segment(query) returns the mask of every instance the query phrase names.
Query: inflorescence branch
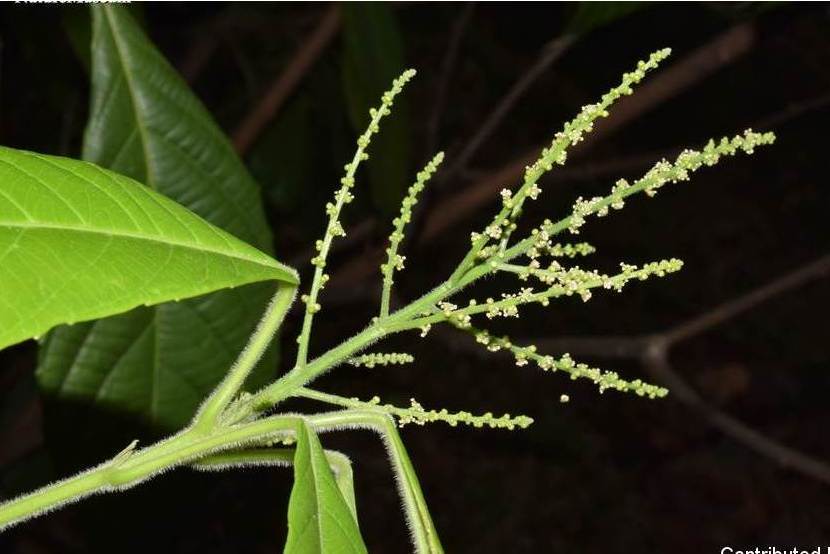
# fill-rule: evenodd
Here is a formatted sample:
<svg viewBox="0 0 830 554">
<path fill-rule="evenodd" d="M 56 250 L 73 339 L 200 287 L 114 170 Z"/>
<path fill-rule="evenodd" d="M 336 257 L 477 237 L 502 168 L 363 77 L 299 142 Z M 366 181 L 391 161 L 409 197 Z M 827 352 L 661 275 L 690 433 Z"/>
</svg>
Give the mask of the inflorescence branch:
<svg viewBox="0 0 830 554">
<path fill-rule="evenodd" d="M 587 216 L 603 217 L 609 213 L 609 209 L 619 210 L 623 208 L 627 197 L 643 191 L 649 198 L 655 196 L 660 188 L 665 185 L 689 180 L 692 173 L 705 166 L 714 166 L 725 156 L 733 156 L 740 151 L 751 155 L 756 147 L 774 143 L 776 137 L 772 132 L 758 133 L 748 129 L 742 134 L 731 138 L 723 137 L 717 142 L 711 139 L 701 151 L 685 149 L 672 163 L 666 160 L 659 161 L 642 177 L 631 184 L 625 179 L 619 179 L 606 197 L 596 197 L 586 200 L 580 197 L 575 201 L 570 215 L 555 223 L 547 220 L 528 237 L 502 252 L 487 252 L 479 257 L 487 258 L 494 257 L 491 263 L 498 264 L 499 260 L 508 261 L 518 256 L 526 254 L 533 258 L 537 252 L 542 252 L 550 243 L 550 238 L 566 230 L 573 234 L 578 234 L 580 229 L 585 224 Z"/>
<path fill-rule="evenodd" d="M 445 409 L 437 410 L 427 410 L 414 399 L 410 399 L 410 407 L 403 408 L 388 404 L 382 404 L 380 398 L 376 396 L 367 401 L 363 401 L 356 398 L 347 398 L 302 387 L 295 395 L 351 409 L 368 410 L 384 413 L 393 417 L 400 427 L 410 424 L 422 425 L 433 422 L 442 421 L 454 427 L 460 424 L 472 426 L 477 428 L 486 427 L 512 430 L 516 428 L 525 428 L 533 423 L 533 419 L 524 415 L 514 416 L 507 414 L 497 417 L 490 412 L 480 415 L 475 415 L 465 411 L 452 413 Z"/>
<path fill-rule="evenodd" d="M 316 243 L 317 254 L 311 261 L 315 268 L 311 289 L 307 295 L 303 295 L 301 299 L 306 305 L 305 314 L 301 332 L 297 339 L 298 347 L 296 366 L 306 365 L 310 336 L 314 315 L 321 307 L 317 301 L 319 293 L 330 277 L 324 273 L 327 257 L 333 238 L 346 235 L 340 221 L 340 214 L 344 205 L 350 203 L 354 198 L 351 191 L 355 184 L 355 174 L 361 162 L 368 159 L 369 155 L 366 151 L 374 134 L 378 133 L 381 119 L 390 114 L 394 99 L 416 72 L 410 68 L 394 81 L 391 89 L 382 95 L 380 107 L 370 109 L 370 122 L 367 128 L 357 141 L 358 147 L 351 162 L 345 166 L 345 174 L 341 181 L 341 186 L 335 195 L 334 202 L 325 204 L 329 219 L 324 237 Z"/>
<path fill-rule="evenodd" d="M 376 366 L 398 365 L 410 363 L 414 362 L 414 358 L 411 354 L 405 353 L 370 353 L 351 358 L 346 363 L 356 367 L 361 367 L 372 368 Z"/>
<path fill-rule="evenodd" d="M 567 149 L 583 140 L 584 135 L 592 131 L 596 119 L 609 116 L 608 108 L 621 97 L 632 94 L 634 85 L 642 81 L 648 71 L 655 69 L 672 51 L 667 48 L 654 53 L 645 61 L 640 61 L 634 71 L 624 74 L 621 83 L 602 96 L 600 102 L 584 106 L 579 114 L 572 120 L 566 123 L 562 131 L 557 132 L 550 146 L 542 150 L 539 159 L 525 169 L 523 183 L 514 195 L 508 188 L 502 191 L 503 207 L 482 233 L 474 233 L 472 237 L 472 248 L 453 275 L 453 279 L 457 279 L 473 265 L 479 257 L 479 252 L 492 240 L 500 241 L 496 251 L 504 251 L 511 234 L 516 228 L 516 221 L 521 213 L 524 202 L 528 198 L 535 201 L 541 192 L 538 182 L 542 175 L 552 170 L 555 165 L 564 165 L 567 157 Z"/>
<path fill-rule="evenodd" d="M 595 270 L 583 270 L 577 267 L 555 271 L 506 264 L 498 267 L 497 269 L 519 274 L 520 278 L 532 275 L 548 285 L 544 290 L 536 291 L 531 287 L 525 287 L 515 293 L 503 293 L 500 300 L 489 298 L 482 302 L 474 299 L 470 300 L 467 307 L 461 308 L 452 303 L 444 301 L 437 304 L 436 308 L 409 322 L 409 328 L 422 328 L 426 325 L 443 322 L 448 322 L 463 328 L 471 324 L 471 315 L 484 314 L 490 319 L 497 317 L 519 317 L 519 307 L 528 304 L 537 303 L 543 306 L 548 306 L 551 298 L 578 295 L 586 302 L 592 295 L 591 290 L 598 288 L 619 291 L 632 280 L 642 281 L 654 276 L 662 277 L 682 269 L 682 263 L 678 258 L 648 263 L 641 267 L 631 264 L 621 263 L 621 271 L 613 275 L 602 274 Z"/>
<path fill-rule="evenodd" d="M 411 221 L 412 211 L 418 200 L 418 196 L 444 159 L 444 153 L 440 152 L 416 175 L 416 180 L 411 186 L 401 205 L 400 215 L 393 220 L 393 231 L 389 238 L 389 246 L 386 250 L 387 254 L 387 263 L 380 265 L 383 278 L 380 313 L 381 318 L 389 315 L 390 298 L 394 272 L 404 269 L 405 257 L 397 253 L 399 246 L 404 237 L 405 226 Z"/>
<path fill-rule="evenodd" d="M 544 173 L 565 162 L 567 149 L 592 130 L 597 119 L 608 115 L 607 109 L 619 98 L 632 93 L 632 88 L 670 54 L 665 48 L 653 54 L 633 71 L 624 75 L 621 83 L 603 96 L 599 102 L 585 107 L 575 119 L 566 124 L 536 162 L 526 168 L 523 183 L 516 192 L 502 190 L 502 208 L 482 233 L 472 233 L 470 250 L 449 279 L 427 294 L 392 313 L 388 309 L 394 272 L 402 267 L 404 258 L 397 252 L 419 194 L 442 160 L 440 153 L 420 172 L 403 202 L 400 215 L 394 220 L 387 261 L 382 266 L 383 282 L 380 315 L 361 333 L 306 365 L 306 352 L 312 315 L 318 308 L 316 296 L 325 280 L 322 269 L 329 243 L 338 232 L 327 234 L 314 261 L 318 268 L 307 303 L 306 317 L 299 340 L 301 347 L 296 368 L 285 377 L 253 396 L 253 402 L 260 410 L 272 406 L 335 365 L 344 362 L 363 365 L 400 362 L 403 358 L 384 358 L 371 354 L 357 356 L 368 345 L 390 334 L 418 328 L 425 337 L 433 323 L 447 323 L 470 330 L 472 316 L 483 314 L 489 317 L 518 317 L 520 306 L 533 303 L 547 306 L 552 298 L 577 295 L 586 302 L 598 288 L 620 291 L 630 281 L 665 275 L 681 269 L 682 261 L 671 259 L 648 263 L 641 267 L 623 263 L 619 272 L 611 275 L 567 265 L 566 261 L 595 252 L 588 243 L 556 243 L 553 238 L 566 230 L 575 235 L 590 216 L 602 217 L 612 210 L 621 209 L 627 197 L 640 191 L 651 197 L 665 184 L 688 180 L 691 173 L 702 167 L 715 165 L 722 157 L 734 155 L 740 151 L 751 154 L 756 146 L 770 144 L 776 139 L 771 133 L 758 133 L 748 130 L 743 135 L 709 142 L 701 151 L 685 150 L 672 162 L 661 160 L 634 184 L 620 178 L 607 196 L 576 200 L 570 214 L 556 223 L 546 220 L 525 238 L 509 245 L 525 200 L 537 198 L 540 192 L 537 182 Z M 629 383 L 615 375 L 577 364 L 571 367 L 567 357 L 551 362 L 550 357 L 539 357 L 528 347 L 512 347 L 512 351 L 539 362 L 546 369 L 563 369 L 577 378 L 586 377 L 595 381 L 601 389 L 630 390 L 651 397 L 663 396 L 665 390 L 636 381 Z M 460 308 L 448 300 L 460 290 L 488 274 L 513 273 L 522 281 L 532 281 L 515 293 L 503 293 L 499 299 L 471 300 L 468 306 Z M 330 228 L 343 232 L 338 223 L 341 206 L 351 199 L 348 191 L 354 184 L 353 175 L 380 117 L 386 114 L 394 96 L 411 75 L 405 73 L 384 97 L 381 109 L 372 113 L 373 123 L 358 142 L 359 149 L 333 205 L 329 204 Z"/>
<path fill-rule="evenodd" d="M 640 396 L 646 396 L 650 398 L 662 398 L 668 394 L 668 389 L 646 383 L 639 379 L 628 381 L 620 377 L 618 373 L 611 371 L 604 371 L 586 364 L 575 362 L 567 352 L 557 358 L 553 356 L 538 354 L 536 345 L 521 346 L 514 344 L 509 337 L 505 336 L 498 337 L 491 335 L 488 331 L 475 328 L 456 326 L 475 337 L 476 341 L 489 351 L 494 352 L 505 350 L 510 352 L 514 356 L 516 365 L 520 367 L 525 366 L 531 361 L 544 371 L 556 372 L 561 371 L 569 374 L 572 380 L 587 379 L 597 385 L 600 393 L 610 389 L 622 392 L 632 392 Z"/>
</svg>

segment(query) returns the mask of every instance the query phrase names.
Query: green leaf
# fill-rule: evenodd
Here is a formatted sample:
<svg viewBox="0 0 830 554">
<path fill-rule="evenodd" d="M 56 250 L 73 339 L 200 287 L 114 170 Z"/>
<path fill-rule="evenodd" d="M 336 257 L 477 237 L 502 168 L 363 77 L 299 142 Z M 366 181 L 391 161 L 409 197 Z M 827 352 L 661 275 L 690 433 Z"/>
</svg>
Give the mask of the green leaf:
<svg viewBox="0 0 830 554">
<path fill-rule="evenodd" d="M 284 551 L 287 554 L 316 554 L 363 553 L 367 552 L 354 517 L 335 480 L 324 452 L 317 436 L 303 421 L 297 428 L 297 444 L 294 460 L 294 484 L 288 506 L 288 536 Z"/>
<path fill-rule="evenodd" d="M 94 5 L 92 27 L 91 106 L 84 144 L 84 158 L 142 182 L 263 252 L 271 253 L 271 235 L 262 208 L 259 189 L 212 118 L 146 36 L 122 5 Z M 222 379 L 256 325 L 275 286 L 267 283 L 224 291 L 178 303 L 168 303 L 81 326 L 55 329 L 43 346 L 37 375 L 43 389 L 61 398 L 79 399 L 129 411 L 167 428 L 183 425 L 207 393 Z M 273 354 L 265 357 L 249 382 L 250 387 L 267 381 L 275 366 Z"/>
<path fill-rule="evenodd" d="M 77 322 L 123 312 L 132 308 L 199 295 L 219 289 L 265 280 L 297 281 L 294 272 L 263 253 L 215 227 L 175 203 L 132 180 L 84 162 L 0 147 L 0 290 L 4 290 L 0 306 L 0 348 L 43 334 L 56 324 Z"/>
<path fill-rule="evenodd" d="M 342 4 L 345 45 L 343 67 L 343 76 L 350 120 L 355 131 L 361 133 L 369 121 L 369 110 L 389 87 L 391 82 L 405 70 L 402 39 L 392 8 L 388 4 L 357 2 Z M 410 129 L 406 103 L 403 98 L 397 98 L 392 115 L 384 122 L 381 137 L 373 142 L 367 166 L 370 186 L 374 203 L 387 215 L 395 214 L 409 184 Z"/>
</svg>

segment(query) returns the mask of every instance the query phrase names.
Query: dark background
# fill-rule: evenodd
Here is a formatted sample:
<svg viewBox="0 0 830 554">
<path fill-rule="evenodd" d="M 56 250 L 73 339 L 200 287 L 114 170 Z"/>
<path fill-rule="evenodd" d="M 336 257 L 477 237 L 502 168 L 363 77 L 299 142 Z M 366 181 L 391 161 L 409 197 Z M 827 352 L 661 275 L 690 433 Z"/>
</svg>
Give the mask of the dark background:
<svg viewBox="0 0 830 554">
<path fill-rule="evenodd" d="M 401 190 L 393 175 L 412 175 L 437 147 L 447 151 L 449 168 L 512 86 L 527 73 L 551 41 L 568 46 L 548 65 L 464 166 L 440 176 L 422 205 L 396 290 L 401 299 L 412 298 L 442 280 L 464 252 L 469 233 L 485 222 L 496 204 L 485 183 L 545 141 L 584 104 L 594 101 L 648 52 L 670 45 L 675 54 L 615 116 L 597 126 L 597 137 L 576 149 L 565 170 L 544 180 L 546 192 L 526 216 L 531 221 L 562 215 L 576 197 L 603 193 L 618 177 L 636 178 L 659 158 L 750 127 L 777 132 L 777 144 L 699 172 L 692 181 L 663 189 L 655 200 L 633 199 L 624 211 L 585 227 L 583 235 L 600 250 L 587 264 L 608 270 L 621 260 L 639 263 L 673 255 L 687 262 L 681 274 L 630 286 L 622 295 L 598 294 L 587 305 L 573 298 L 533 310 L 504 327 L 515 338 L 542 338 L 561 348 L 563 337 L 619 337 L 664 332 L 703 314 L 723 314 L 717 307 L 772 282 L 782 286 L 751 300 L 752 307 L 675 344 L 670 351 L 671 371 L 705 399 L 705 406 L 679 392 L 657 402 L 611 392 L 600 397 L 592 385 L 516 366 L 505 356 L 480 354 L 467 337 L 437 331 L 424 340 L 396 336 L 387 349 L 409 349 L 417 359 L 413 366 L 337 371 L 318 383 L 323 390 L 405 404 L 412 395 L 428 407 L 531 414 L 537 422 L 525 432 L 410 426 L 402 431 L 448 552 L 719 552 L 721 547 L 830 545 L 830 473 L 827 469 L 830 380 L 828 254 L 830 250 L 827 131 L 830 126 L 830 7 L 826 4 L 760 4 L 740 2 L 627 5 L 533 4 L 439 4 L 349 5 L 325 48 L 272 117 L 258 117 L 262 132 L 244 155 L 262 189 L 279 256 L 309 276 L 308 249 L 323 228 L 323 211 L 357 135 L 348 114 L 359 94 L 377 95 L 404 66 L 419 69 L 391 132 L 375 140 L 393 165 L 388 182 L 365 171 L 347 220 L 353 231 L 332 258 L 333 282 L 325 292 L 313 348 L 336 344 L 377 312 L 379 251 Z M 179 470 L 122 495 L 93 498 L 0 535 L 1 552 L 273 552 L 282 549 L 291 473 L 278 469 L 208 475 Z M 230 135 L 251 115 L 333 6 L 324 4 L 169 3 L 134 7 L 149 34 Z M 0 135 L 7 146 L 78 157 L 88 101 L 85 7 L 4 5 L 0 9 Z M 12 495 L 95 463 L 133 439 L 162 434 L 116 414 L 56 405 L 38 396 L 34 387 L 35 344 L 24 344 L 0 353 L 0 494 Z M 407 531 L 383 448 L 375 437 L 358 432 L 324 438 L 353 457 L 361 528 L 371 552 L 407 552 Z M 657 379 L 636 355 L 609 359 L 607 343 L 585 346 L 581 358 L 633 378 Z M 810 476 L 756 450 L 767 440 L 796 449 L 819 463 Z M 710 423 L 726 412 L 760 434 L 725 433 Z M 360 87 L 342 76 L 350 62 L 366 77 Z M 299 330 L 296 312 L 288 318 L 284 338 Z M 471 203 L 469 191 L 481 191 L 490 201 Z M 777 279 L 801 268 L 797 283 Z"/>
</svg>

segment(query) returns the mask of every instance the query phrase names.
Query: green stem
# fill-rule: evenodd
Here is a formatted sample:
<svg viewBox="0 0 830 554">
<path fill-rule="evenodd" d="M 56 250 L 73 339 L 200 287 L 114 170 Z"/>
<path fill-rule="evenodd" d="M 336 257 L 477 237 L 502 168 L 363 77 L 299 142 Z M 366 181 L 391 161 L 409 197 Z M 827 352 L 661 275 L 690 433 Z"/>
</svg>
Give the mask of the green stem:
<svg viewBox="0 0 830 554">
<path fill-rule="evenodd" d="M 281 324 L 293 301 L 298 287 L 280 284 L 266 311 L 248 343 L 225 378 L 204 402 L 195 417 L 193 427 L 197 429 L 207 431 L 213 427 L 217 419 L 241 388 L 244 382 L 267 348 Z"/>
<path fill-rule="evenodd" d="M 8 502 L 0 506 L 0 530 L 4 529 L 12 524 L 32 518 L 65 504 L 79 500 L 103 489 L 107 485 L 106 472 L 103 468 L 94 468 L 83 473 Z"/>
<path fill-rule="evenodd" d="M 266 348 L 293 300 L 295 288 L 282 286 L 277 292 L 256 331 L 229 374 L 205 402 L 195 418 L 192 426 L 169 438 L 152 446 L 122 455 L 78 475 L 41 488 L 0 505 L 0 529 L 94 494 L 119 490 L 134 486 L 166 469 L 190 463 L 209 454 L 231 449 L 284 432 L 290 433 L 296 423 L 295 416 L 276 416 L 239 424 L 254 410 L 267 408 L 286 398 L 323 373 L 374 342 L 388 335 L 413 328 L 412 321 L 423 312 L 431 311 L 436 303 L 452 295 L 460 288 L 447 281 L 407 306 L 377 321 L 344 343 L 330 350 L 310 363 L 297 366 L 278 381 L 264 388 L 247 402 L 249 409 L 239 409 L 237 418 L 226 427 L 216 425 L 216 421 L 225 410 Z M 423 552 L 441 552 L 416 476 L 392 423 L 384 415 L 372 413 L 372 421 L 388 439 L 391 454 L 403 484 L 405 500 L 425 530 L 422 538 Z M 342 413 L 344 418 L 352 418 L 351 413 Z"/>
<path fill-rule="evenodd" d="M 444 551 L 430 514 L 416 473 L 393 420 L 383 413 L 371 410 L 358 411 L 350 410 L 341 412 L 334 412 L 310 417 L 309 420 L 319 432 L 338 429 L 344 426 L 366 426 L 380 433 L 384 440 L 394 469 L 415 545 L 417 554 L 443 554 Z"/>
<path fill-rule="evenodd" d="M 194 469 L 202 471 L 221 471 L 235 467 L 266 466 L 288 466 L 293 464 L 295 449 L 288 446 L 288 448 L 249 448 L 218 453 L 206 456 L 193 464 Z"/>
<path fill-rule="evenodd" d="M 48 485 L 29 493 L 0 504 L 0 529 L 37 516 L 68 503 L 74 502 L 96 493 L 109 492 L 130 488 L 158 474 L 163 470 L 189 463 L 207 454 L 237 447 L 242 444 L 277 436 L 285 432 L 292 433 L 298 419 L 294 416 L 273 416 L 235 427 L 219 428 L 207 435 L 189 428 L 165 440 L 144 449 L 133 452 L 125 451 L 112 459 L 73 477 Z"/>
<path fill-rule="evenodd" d="M 228 375 L 201 407 L 191 426 L 168 439 L 149 447 L 117 457 L 78 475 L 31 492 L 0 505 L 0 529 L 94 494 L 128 488 L 154 476 L 162 470 L 187 464 L 208 454 L 231 449 L 282 432 L 290 433 L 297 418 L 292 416 L 276 416 L 242 424 L 243 420 L 255 410 L 265 409 L 288 397 L 326 371 L 385 336 L 417 327 L 414 323 L 422 313 L 431 311 L 436 303 L 450 296 L 488 271 L 484 271 L 472 278 L 477 266 L 459 282 L 447 281 L 405 307 L 377 321 L 344 343 L 334 348 L 307 364 L 299 364 L 282 378 L 255 394 L 227 427 L 217 426 L 216 421 L 225 410 L 265 350 L 293 300 L 296 288 L 283 286 L 277 292 L 253 336 Z M 423 552 L 441 552 L 416 476 L 392 423 L 379 413 L 372 413 L 374 425 L 380 423 L 390 446 L 390 451 L 404 487 L 402 491 L 411 510 L 425 529 L 421 542 L 424 547 Z M 342 415 L 351 418 L 350 412 Z"/>
<path fill-rule="evenodd" d="M 257 392 L 247 402 L 247 407 L 240 409 L 238 419 L 241 420 L 254 411 L 261 411 L 272 407 L 324 373 L 375 342 L 389 335 L 414 328 L 410 323 L 413 318 L 423 312 L 431 311 L 433 305 L 454 293 L 458 290 L 446 282 L 415 301 L 385 318 L 380 318 L 359 333 L 343 343 L 304 365 L 297 365 L 281 378 Z"/>
<path fill-rule="evenodd" d="M 194 469 L 202 471 L 223 471 L 231 468 L 273 466 L 289 466 L 293 464 L 295 452 L 295 448 L 249 448 L 206 456 L 193 465 Z M 335 481 L 356 522 L 357 516 L 356 503 L 354 491 L 352 466 L 348 456 L 333 450 L 324 450 L 324 454 L 334 474 Z"/>
<path fill-rule="evenodd" d="M 314 315 L 319 309 L 317 298 L 327 279 L 324 275 L 325 262 L 333 240 L 337 236 L 344 234 L 339 220 L 343 205 L 351 201 L 350 189 L 354 186 L 356 172 L 360 164 L 369 157 L 365 152 L 373 135 L 378 132 L 381 119 L 389 114 L 395 96 L 400 93 L 404 85 L 415 74 L 414 70 L 408 70 L 395 80 L 392 89 L 383 95 L 380 107 L 370 111 L 371 120 L 367 128 L 357 141 L 358 147 L 351 162 L 347 164 L 345 175 L 341 180 L 342 185 L 336 194 L 334 203 L 327 206 L 329 218 L 325 234 L 318 247 L 318 253 L 314 260 L 315 270 L 309 295 L 304 298 L 306 309 L 301 331 L 298 340 L 298 350 L 295 365 L 302 368 L 306 363 Z"/>
</svg>

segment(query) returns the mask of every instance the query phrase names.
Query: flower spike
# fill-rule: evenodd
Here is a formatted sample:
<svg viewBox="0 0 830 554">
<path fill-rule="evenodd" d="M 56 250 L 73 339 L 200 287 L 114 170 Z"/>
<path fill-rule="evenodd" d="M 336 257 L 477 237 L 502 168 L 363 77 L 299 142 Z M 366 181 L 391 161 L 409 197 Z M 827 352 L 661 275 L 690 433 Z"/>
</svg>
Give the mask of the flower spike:
<svg viewBox="0 0 830 554">
<path fill-rule="evenodd" d="M 360 400 L 356 398 L 347 398 L 306 388 L 302 388 L 297 392 L 297 396 L 320 401 L 347 408 L 358 409 L 366 409 L 384 413 L 393 417 L 400 427 L 410 424 L 423 425 L 434 422 L 442 421 L 454 427 L 460 424 L 468 425 L 479 428 L 486 427 L 512 430 L 518 427 L 524 429 L 533 424 L 533 419 L 524 415 L 514 416 L 507 414 L 497 417 L 490 412 L 480 415 L 475 415 L 469 412 L 463 411 L 452 413 L 445 409 L 437 410 L 427 410 L 413 398 L 408 408 L 403 408 L 388 404 L 382 404 L 380 398 L 376 396 L 367 401 Z"/>
<path fill-rule="evenodd" d="M 361 367 L 372 368 L 376 366 L 381 366 L 412 363 L 415 357 L 407 353 L 396 353 L 371 353 L 351 358 L 346 362 L 355 367 Z"/>
<path fill-rule="evenodd" d="M 404 237 L 404 228 L 411 221 L 412 209 L 417 202 L 419 193 L 423 190 L 426 184 L 439 167 L 444 158 L 444 152 L 438 152 L 417 175 L 416 180 L 409 189 L 407 195 L 402 201 L 400 215 L 393 220 L 394 229 L 389 238 L 389 246 L 387 250 L 387 262 L 380 267 L 383 277 L 383 284 L 380 313 L 380 318 L 389 315 L 389 304 L 394 272 L 403 269 L 405 257 L 398 254 L 398 248 Z"/>
<path fill-rule="evenodd" d="M 474 233 L 472 239 L 472 249 L 452 277 L 458 277 L 478 258 L 481 250 L 492 240 L 500 241 L 494 253 L 502 252 L 506 247 L 510 236 L 516 227 L 516 220 L 519 216 L 526 199 L 536 200 L 541 191 L 537 183 L 543 174 L 553 169 L 554 165 L 565 165 L 567 149 L 583 140 L 584 135 L 593 130 L 594 123 L 597 119 L 608 116 L 608 108 L 622 96 L 630 95 L 633 91 L 632 87 L 644 79 L 647 72 L 654 69 L 671 54 L 671 50 L 666 48 L 653 53 L 646 61 L 640 61 L 634 71 L 624 74 L 621 83 L 605 94 L 598 103 L 584 106 L 579 114 L 571 121 L 566 123 L 561 131 L 556 134 L 550 146 L 543 149 L 537 161 L 525 168 L 523 183 L 515 193 L 506 189 L 502 191 L 502 209 L 485 229 L 484 233 Z"/>
<path fill-rule="evenodd" d="M 403 89 L 404 85 L 416 74 L 415 70 L 409 69 L 394 81 L 391 89 L 383 94 L 379 108 L 370 108 L 370 124 L 357 140 L 357 149 L 351 162 L 345 166 L 345 174 L 341 181 L 341 187 L 335 194 L 334 202 L 326 204 L 326 209 L 329 219 L 324 238 L 316 243 L 317 254 L 311 261 L 315 268 L 311 289 L 308 294 L 302 295 L 301 299 L 306 305 L 306 309 L 301 332 L 297 339 L 298 351 L 295 365 L 300 367 L 306 365 L 311 330 L 314 316 L 321 308 L 316 299 L 329 278 L 324 272 L 327 257 L 333 238 L 346 235 L 340 222 L 340 214 L 343 206 L 354 199 L 351 190 L 355 184 L 355 174 L 361 162 L 370 157 L 366 151 L 373 135 L 379 132 L 379 124 L 382 118 L 390 114 L 394 99 Z"/>
</svg>

